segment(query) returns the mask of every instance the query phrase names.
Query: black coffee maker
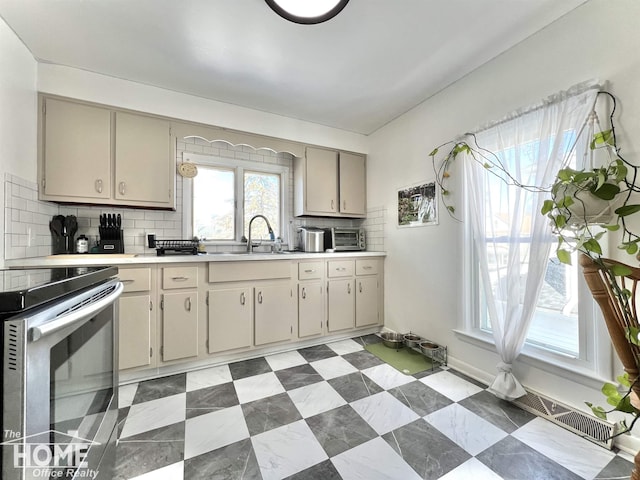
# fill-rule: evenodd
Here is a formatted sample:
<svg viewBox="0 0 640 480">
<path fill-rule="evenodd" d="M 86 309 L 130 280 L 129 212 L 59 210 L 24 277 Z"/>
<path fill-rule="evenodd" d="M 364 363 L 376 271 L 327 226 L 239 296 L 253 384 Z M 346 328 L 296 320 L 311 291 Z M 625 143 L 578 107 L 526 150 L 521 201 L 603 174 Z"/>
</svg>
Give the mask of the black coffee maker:
<svg viewBox="0 0 640 480">
<path fill-rule="evenodd" d="M 72 215 L 65 216 L 61 215 L 57 215 L 52 218 L 49 225 L 52 236 L 52 254 L 64 254 L 75 253 L 75 237 L 78 227 L 76 216 Z"/>
</svg>

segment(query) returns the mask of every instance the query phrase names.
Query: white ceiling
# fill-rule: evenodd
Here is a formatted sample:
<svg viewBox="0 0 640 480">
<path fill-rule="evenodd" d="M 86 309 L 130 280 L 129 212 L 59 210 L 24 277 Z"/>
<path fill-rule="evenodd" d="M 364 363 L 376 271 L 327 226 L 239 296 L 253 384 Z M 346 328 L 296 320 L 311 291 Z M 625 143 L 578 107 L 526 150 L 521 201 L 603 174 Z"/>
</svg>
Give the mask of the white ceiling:
<svg viewBox="0 0 640 480">
<path fill-rule="evenodd" d="M 0 0 L 0 15 L 30 50 L 38 61 L 64 65 L 360 133 L 369 134 L 471 71 L 544 27 L 586 0 L 352 0 L 337 18 L 319 25 L 297 25 L 286 21 L 271 11 L 263 0 Z"/>
</svg>

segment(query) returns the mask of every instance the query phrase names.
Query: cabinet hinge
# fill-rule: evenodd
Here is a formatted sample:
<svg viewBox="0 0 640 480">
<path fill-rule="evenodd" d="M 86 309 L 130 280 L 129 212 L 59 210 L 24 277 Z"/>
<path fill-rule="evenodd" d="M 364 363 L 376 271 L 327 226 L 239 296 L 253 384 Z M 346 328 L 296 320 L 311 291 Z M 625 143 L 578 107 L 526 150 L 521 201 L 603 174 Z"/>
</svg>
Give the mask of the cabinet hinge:
<svg viewBox="0 0 640 480">
<path fill-rule="evenodd" d="M 150 347 L 150 352 L 149 356 L 152 357 L 153 357 L 153 347 Z"/>
<path fill-rule="evenodd" d="M 205 299 L 205 302 L 208 307 L 209 305 L 209 293 L 208 291 Z"/>
<path fill-rule="evenodd" d="M 164 348 L 162 345 L 160 348 L 160 354 L 162 358 L 164 354 Z"/>
<path fill-rule="evenodd" d="M 205 343 L 206 348 L 209 349 L 209 340 L 207 339 Z"/>
<path fill-rule="evenodd" d="M 46 185 L 46 180 L 44 177 L 41 182 L 42 184 L 42 188 L 45 189 Z"/>
<path fill-rule="evenodd" d="M 42 113 L 45 114 L 46 114 L 46 101 L 43 101 L 42 106 Z"/>
<path fill-rule="evenodd" d="M 168 198 L 171 199 L 171 189 L 169 189 L 168 192 Z"/>
<path fill-rule="evenodd" d="M 290 329 L 291 335 L 293 332 L 293 328 L 291 325 Z"/>
<path fill-rule="evenodd" d="M 164 298 L 162 298 L 160 304 L 160 309 L 163 310 L 164 310 Z"/>
<path fill-rule="evenodd" d="M 150 301 L 149 304 L 149 310 L 152 311 L 153 311 L 153 301 Z"/>
</svg>

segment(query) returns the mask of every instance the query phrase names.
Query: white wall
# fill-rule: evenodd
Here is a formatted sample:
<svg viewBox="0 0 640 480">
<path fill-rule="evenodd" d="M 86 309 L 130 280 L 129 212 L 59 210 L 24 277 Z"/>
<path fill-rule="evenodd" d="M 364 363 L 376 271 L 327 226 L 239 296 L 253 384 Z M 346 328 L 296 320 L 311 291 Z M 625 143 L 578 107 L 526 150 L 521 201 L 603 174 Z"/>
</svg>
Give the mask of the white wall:
<svg viewBox="0 0 640 480">
<path fill-rule="evenodd" d="M 640 3 L 635 0 L 591 0 L 510 50 L 481 67 L 372 135 L 370 139 L 368 163 L 368 203 L 387 207 L 390 217 L 385 228 L 385 244 L 388 254 L 385 270 L 385 316 L 388 328 L 403 332 L 410 330 L 446 345 L 454 362 L 480 377 L 493 376 L 498 359 L 495 353 L 463 341 L 452 330 L 461 324 L 463 312 L 461 296 L 463 278 L 461 240 L 463 227 L 440 211 L 440 226 L 398 230 L 394 213 L 397 209 L 396 191 L 399 187 L 434 178 L 428 153 L 436 146 L 480 125 L 500 118 L 516 108 L 532 104 L 549 95 L 592 77 L 609 81 L 608 89 L 619 98 L 618 139 L 627 160 L 639 164 L 640 139 L 634 136 L 640 129 L 640 96 L 638 92 L 640 77 L 640 30 L 636 27 L 640 14 Z M 583 409 L 585 399 L 601 405 L 603 398 L 598 391 L 599 381 L 593 381 L 587 388 L 518 360 L 514 371 L 526 386 Z"/>
<path fill-rule="evenodd" d="M 40 64 L 38 74 L 38 90 L 44 92 L 150 113 L 206 124 L 213 125 L 312 144 L 359 152 L 367 153 L 367 137 L 363 135 L 247 108 L 184 94 L 59 65 Z"/>
<path fill-rule="evenodd" d="M 36 86 L 37 64 L 30 52 L 20 41 L 0 17 L 0 225 L 5 226 L 4 191 L 4 180 L 6 172 L 36 182 L 37 114 L 37 103 Z M 4 235 L 0 235 L 0 252 L 4 252 Z M 3 256 L 0 260 L 0 267 L 4 266 Z"/>
</svg>

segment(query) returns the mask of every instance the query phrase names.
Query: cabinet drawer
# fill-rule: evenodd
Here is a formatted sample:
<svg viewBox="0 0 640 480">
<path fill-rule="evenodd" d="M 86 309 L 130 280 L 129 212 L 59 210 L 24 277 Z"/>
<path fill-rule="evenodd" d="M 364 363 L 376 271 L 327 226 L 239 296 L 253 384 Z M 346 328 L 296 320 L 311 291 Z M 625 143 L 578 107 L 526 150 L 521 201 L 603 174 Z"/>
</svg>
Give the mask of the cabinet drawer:
<svg viewBox="0 0 640 480">
<path fill-rule="evenodd" d="M 318 279 L 322 278 L 322 270 L 323 264 L 320 262 L 302 262 L 298 264 L 298 279 L 301 280 Z"/>
<path fill-rule="evenodd" d="M 197 287 L 197 267 L 167 267 L 162 269 L 162 289 L 169 289 L 192 288 Z"/>
<path fill-rule="evenodd" d="M 120 269 L 118 275 L 120 280 L 124 285 L 124 293 L 130 292 L 151 291 L 151 268 L 133 268 L 131 269 Z"/>
<path fill-rule="evenodd" d="M 344 261 L 328 261 L 328 276 L 331 278 L 336 277 L 340 277 L 353 276 L 354 272 L 354 260 L 346 260 Z"/>
<path fill-rule="evenodd" d="M 291 270 L 292 266 L 290 261 L 240 261 L 238 262 L 209 262 L 209 283 L 260 280 L 291 278 L 292 275 Z"/>
<path fill-rule="evenodd" d="M 374 259 L 362 259 L 360 260 L 356 260 L 356 275 L 373 275 L 378 273 L 378 260 Z"/>
</svg>

